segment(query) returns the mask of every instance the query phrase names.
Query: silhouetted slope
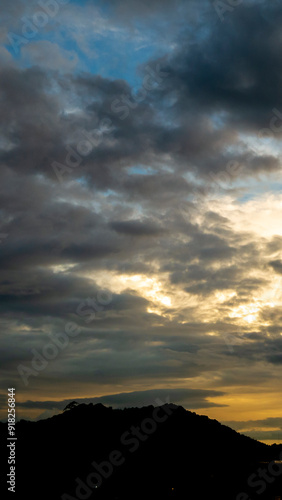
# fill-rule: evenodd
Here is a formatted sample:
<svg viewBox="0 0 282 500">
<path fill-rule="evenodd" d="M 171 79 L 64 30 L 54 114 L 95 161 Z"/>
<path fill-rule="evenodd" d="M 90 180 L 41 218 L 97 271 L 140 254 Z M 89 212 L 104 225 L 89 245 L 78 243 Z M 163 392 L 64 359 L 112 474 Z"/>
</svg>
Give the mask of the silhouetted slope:
<svg viewBox="0 0 282 500">
<path fill-rule="evenodd" d="M 17 498 L 48 500 L 95 499 L 136 499 L 152 498 L 156 499 L 177 498 L 212 498 L 232 500 L 242 491 L 247 491 L 247 477 L 259 469 L 259 462 L 271 460 L 279 455 L 279 448 L 267 446 L 240 434 L 216 421 L 185 410 L 174 405 L 165 405 L 156 409 L 152 406 L 119 410 L 113 410 L 100 404 L 94 406 L 90 404 L 78 406 L 64 413 L 39 422 L 21 421 L 16 426 L 17 438 Z M 260 495 L 260 499 L 272 499 L 281 489 L 279 476 L 267 489 L 266 496 Z M 100 463 L 106 461 L 103 471 L 99 467 Z M 87 487 L 76 491 L 78 484 Z M 254 486 L 250 491 L 256 499 Z M 192 493 L 195 487 L 198 495 Z M 114 464 L 110 465 L 109 456 Z"/>
</svg>

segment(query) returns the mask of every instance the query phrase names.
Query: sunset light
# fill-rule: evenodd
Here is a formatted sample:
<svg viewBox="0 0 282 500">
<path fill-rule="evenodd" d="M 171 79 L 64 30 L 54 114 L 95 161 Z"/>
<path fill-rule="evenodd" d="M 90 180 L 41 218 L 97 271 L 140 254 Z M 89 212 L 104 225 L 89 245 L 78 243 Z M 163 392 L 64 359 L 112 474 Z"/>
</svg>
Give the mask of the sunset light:
<svg viewBox="0 0 282 500">
<path fill-rule="evenodd" d="M 0 266 L 1 352 L 0 431 L 20 463 L 7 465 L 10 483 L 20 481 L 19 498 L 50 500 L 143 500 L 148 486 L 148 499 L 188 499 L 194 491 L 187 483 L 198 484 L 195 498 L 226 500 L 273 500 L 282 495 L 282 472 L 275 469 L 282 457 L 282 0 L 1 0 L 0 59 L 0 97 L 1 115 L 0 154 Z M 23 490 L 30 480 L 35 481 L 33 494 Z"/>
</svg>

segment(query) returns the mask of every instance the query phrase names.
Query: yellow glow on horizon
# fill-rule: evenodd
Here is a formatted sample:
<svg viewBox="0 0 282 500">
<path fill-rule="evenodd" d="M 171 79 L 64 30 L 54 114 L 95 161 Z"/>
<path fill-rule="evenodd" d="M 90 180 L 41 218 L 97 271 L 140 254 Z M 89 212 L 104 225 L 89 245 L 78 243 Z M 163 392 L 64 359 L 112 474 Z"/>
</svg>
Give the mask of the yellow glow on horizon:
<svg viewBox="0 0 282 500">
<path fill-rule="evenodd" d="M 188 379 L 164 381 L 165 388 L 177 386 L 183 383 L 185 387 L 223 391 L 224 395 L 219 397 L 211 397 L 209 401 L 223 406 L 205 408 L 192 410 L 199 414 L 205 414 L 220 421 L 237 421 L 260 420 L 272 417 L 282 417 L 282 403 L 280 396 L 282 381 L 278 364 L 273 364 L 263 356 L 250 360 L 250 370 L 247 364 L 248 358 L 234 356 L 227 359 L 222 356 L 217 358 L 217 347 L 223 344 L 224 335 L 229 335 L 234 338 L 234 352 L 237 345 L 247 345 L 249 349 L 256 340 L 255 336 L 247 337 L 250 332 L 258 332 L 261 336 L 258 341 L 268 341 L 271 337 L 279 336 L 279 330 L 271 328 L 275 323 L 279 309 L 282 305 L 282 276 L 268 263 L 282 260 L 282 253 L 279 246 L 279 237 L 282 237 L 282 194 L 272 195 L 265 194 L 242 204 L 230 196 L 207 201 L 197 212 L 197 221 L 206 230 L 205 222 L 206 212 L 215 212 L 223 219 L 221 231 L 226 231 L 231 246 L 241 248 L 243 252 L 234 252 L 227 260 L 213 259 L 198 272 L 182 274 L 188 276 L 187 283 L 171 284 L 169 273 L 160 273 L 157 263 L 152 265 L 150 274 L 141 273 L 133 275 L 126 270 L 96 270 L 91 273 L 93 281 L 102 289 L 107 288 L 117 294 L 126 293 L 149 301 L 140 306 L 141 312 L 153 315 L 145 320 L 152 326 L 159 326 L 160 342 L 145 342 L 146 348 L 162 346 L 170 326 L 167 322 L 173 320 L 185 342 L 189 343 L 190 334 L 195 344 L 199 335 L 199 351 L 197 355 L 202 366 L 208 365 L 206 371 L 200 377 L 192 376 Z M 174 358 L 169 359 L 171 366 L 190 361 L 193 355 L 177 352 Z M 230 268 L 230 284 L 222 274 L 216 272 Z M 217 234 L 219 226 L 210 224 L 208 231 Z M 201 259 L 196 257 L 192 263 L 196 267 L 201 265 Z M 187 262 L 183 259 L 188 270 L 191 263 L 188 255 Z M 241 286 L 240 279 L 246 282 L 246 286 Z M 215 277 L 214 285 L 208 281 Z M 253 376 L 257 369 L 258 379 Z M 238 272 L 233 273 L 233 268 L 238 268 Z M 208 340 L 208 344 L 203 340 L 204 335 Z M 254 256 L 250 253 L 254 247 Z"/>
</svg>

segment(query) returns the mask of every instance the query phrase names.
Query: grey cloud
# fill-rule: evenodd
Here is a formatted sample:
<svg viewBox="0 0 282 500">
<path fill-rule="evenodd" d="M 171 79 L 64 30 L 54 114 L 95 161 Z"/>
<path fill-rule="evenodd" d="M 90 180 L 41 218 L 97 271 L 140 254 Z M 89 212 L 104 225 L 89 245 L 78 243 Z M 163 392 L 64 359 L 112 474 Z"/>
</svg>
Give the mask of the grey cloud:
<svg viewBox="0 0 282 500">
<path fill-rule="evenodd" d="M 74 398 L 78 403 L 95 404 L 100 403 L 113 406 L 115 408 L 121 408 L 133 406 L 138 407 L 146 406 L 152 404 L 156 406 L 158 405 L 157 399 L 167 403 L 167 397 L 173 403 L 182 405 L 189 409 L 204 408 L 222 406 L 213 402 L 208 401 L 208 399 L 225 395 L 222 391 L 207 390 L 185 389 L 152 389 L 154 390 L 149 390 L 103 396 L 90 398 Z M 29 401 L 18 403 L 19 408 L 38 409 L 55 409 L 61 410 L 72 400 L 66 400 L 62 401 Z"/>
<path fill-rule="evenodd" d="M 164 231 L 162 228 L 157 226 L 152 223 L 145 221 L 133 220 L 128 221 L 115 221 L 111 223 L 111 227 L 117 232 L 131 236 L 157 236 L 163 233 Z"/>
<path fill-rule="evenodd" d="M 282 418 L 278 417 L 268 418 L 260 420 L 238 421 L 227 421 L 221 422 L 234 429 L 255 439 L 263 441 L 263 440 L 280 441 L 282 438 Z M 267 428 L 277 428 L 275 430 L 267 430 Z M 266 428 L 263 430 L 259 430 L 259 428 Z"/>
<path fill-rule="evenodd" d="M 229 176 L 226 193 L 236 188 L 236 182 L 257 179 L 260 173 L 273 174 L 280 169 L 279 155 L 262 153 L 245 142 L 245 134 L 256 135 L 261 128 L 268 127 L 273 106 L 281 106 L 281 71 L 280 38 L 282 18 L 279 4 L 260 2 L 245 10 L 240 6 L 220 25 L 213 6 L 204 2 L 180 2 L 164 1 L 110 3 L 116 9 L 118 26 L 153 14 L 148 26 L 162 26 L 164 17 L 170 20 L 163 29 L 168 55 L 152 58 L 138 68 L 139 76 L 146 77 L 146 67 L 156 68 L 158 64 L 167 75 L 142 99 L 137 102 L 131 85 L 124 79 L 116 79 L 86 72 L 69 73 L 69 63 L 56 70 L 63 54 L 54 52 L 54 60 L 39 67 L 2 66 L 0 90 L 2 100 L 1 183 L 1 232 L 10 235 L 1 246 L 1 311 L 4 321 L 3 378 L 17 380 L 16 364 L 29 362 L 31 348 L 41 349 L 47 339 L 47 326 L 57 334 L 71 318 L 82 327 L 82 333 L 41 377 L 31 382 L 32 390 L 45 389 L 56 386 L 58 378 L 68 389 L 76 380 L 84 389 L 95 380 L 102 385 L 145 383 L 148 388 L 153 380 L 163 384 L 216 372 L 220 380 L 232 385 L 249 383 L 245 366 L 247 362 L 260 381 L 281 363 L 281 312 L 276 308 L 262 307 L 262 326 L 250 334 L 248 324 L 238 333 L 236 322 L 229 317 L 233 307 L 248 303 L 250 296 L 270 283 L 274 272 L 281 275 L 281 262 L 277 256 L 281 248 L 281 237 L 265 238 L 238 230 L 224 217 L 207 208 L 206 214 L 196 196 L 202 195 L 204 200 L 215 190 L 214 174 L 225 172 L 228 161 L 237 160 L 245 168 L 235 176 Z M 157 304 L 161 312 L 148 312 L 151 301 L 129 287 L 120 293 L 112 289 L 113 301 L 92 325 L 87 325 L 76 314 L 78 303 L 98 293 L 95 271 L 119 274 L 161 276 L 166 283 L 160 293 L 185 292 L 183 301 L 170 308 Z M 216 292 L 231 289 L 237 295 L 218 306 L 218 319 L 205 323 L 190 300 L 208 298 Z M 179 400 L 196 408 L 212 406 L 208 399 L 217 396 L 214 392 L 173 393 Z M 74 166 L 59 183 L 52 167 L 54 161 L 66 165 L 71 151 Z M 92 136 L 91 152 L 77 160 L 76 150 L 87 132 Z M 25 50 L 36 60 L 45 54 L 47 41 L 28 45 Z M 23 2 L 3 3 L 8 17 L 12 15 L 16 26 Z M 230 352 L 224 338 L 226 334 L 241 335 L 241 342 Z M 107 119 L 111 129 L 101 132 L 101 123 Z M 127 398 L 123 395 L 111 402 L 125 403 Z M 264 362 L 268 367 L 254 372 Z M 55 270 L 58 265 L 72 267 Z M 130 98 L 131 106 L 123 101 Z M 136 403 L 139 396 L 131 396 Z M 222 190 L 214 196 L 220 198 Z"/>
<path fill-rule="evenodd" d="M 282 261 L 280 260 L 277 260 L 269 262 L 269 264 L 278 274 L 282 274 Z"/>
</svg>

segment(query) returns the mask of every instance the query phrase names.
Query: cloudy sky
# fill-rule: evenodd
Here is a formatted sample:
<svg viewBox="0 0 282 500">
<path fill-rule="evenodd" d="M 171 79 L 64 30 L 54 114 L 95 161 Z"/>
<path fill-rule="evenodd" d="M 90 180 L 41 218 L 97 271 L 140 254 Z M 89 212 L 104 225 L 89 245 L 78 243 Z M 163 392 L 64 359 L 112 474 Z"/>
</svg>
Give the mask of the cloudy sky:
<svg viewBox="0 0 282 500">
<path fill-rule="evenodd" d="M 282 114 L 281 1 L 251 0 L 217 2 L 209 0 L 47 0 L 37 1 L 2 0 L 2 26 L 0 30 L 1 160 L 1 225 L 0 229 L 1 279 L 1 418 L 6 418 L 7 387 L 16 387 L 18 417 L 35 418 L 60 411 L 68 400 L 99 401 L 115 406 L 138 406 L 168 399 L 200 414 L 205 414 L 266 442 L 282 442 L 282 401 L 280 396 L 282 377 L 282 187 L 281 160 Z"/>
</svg>

